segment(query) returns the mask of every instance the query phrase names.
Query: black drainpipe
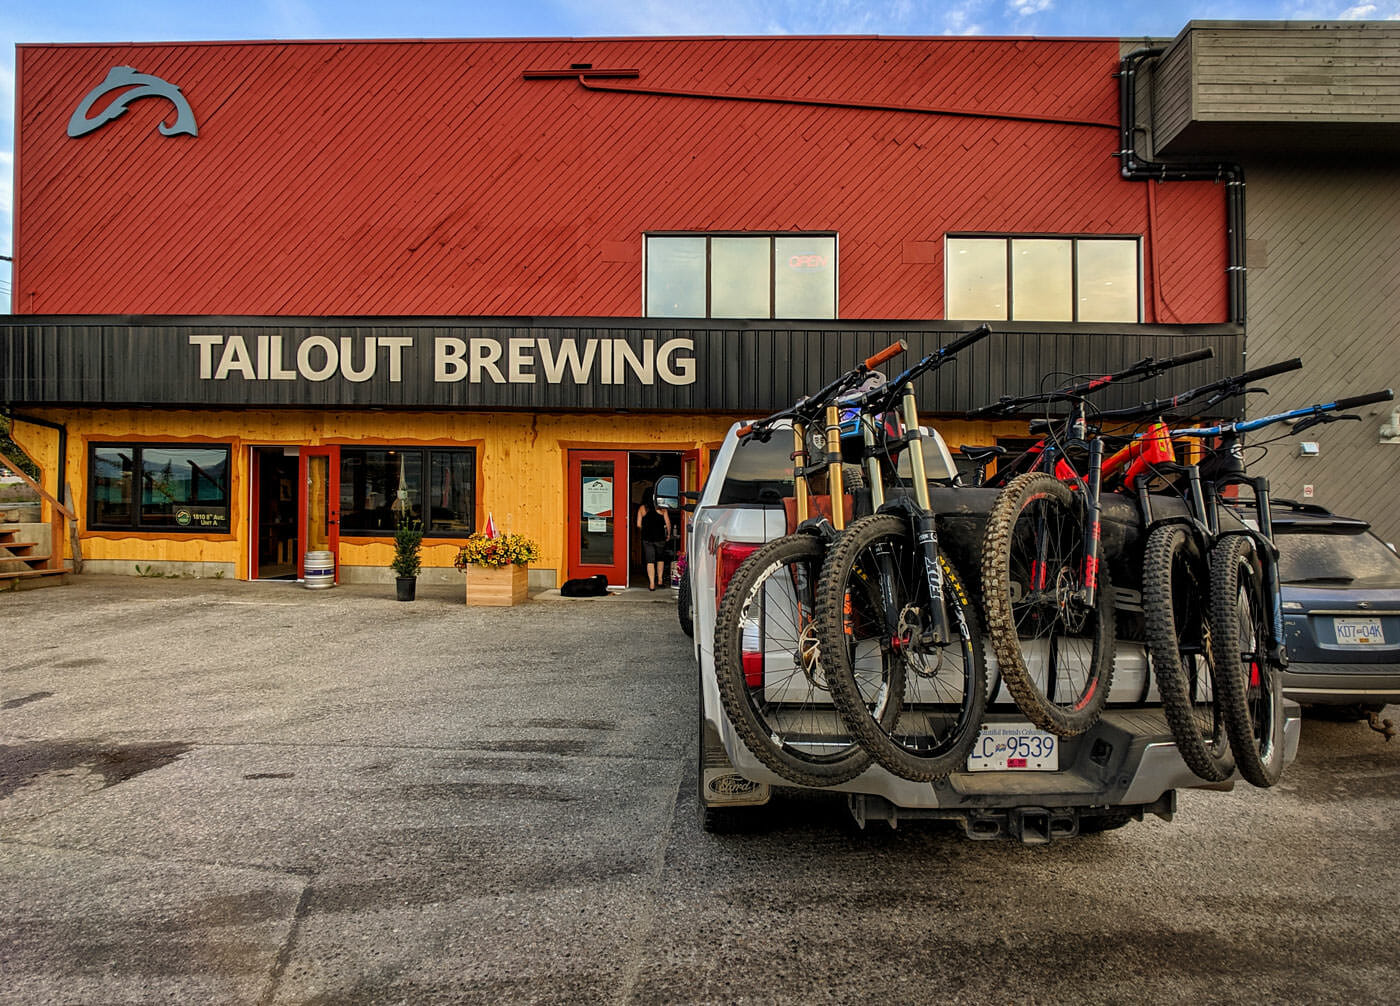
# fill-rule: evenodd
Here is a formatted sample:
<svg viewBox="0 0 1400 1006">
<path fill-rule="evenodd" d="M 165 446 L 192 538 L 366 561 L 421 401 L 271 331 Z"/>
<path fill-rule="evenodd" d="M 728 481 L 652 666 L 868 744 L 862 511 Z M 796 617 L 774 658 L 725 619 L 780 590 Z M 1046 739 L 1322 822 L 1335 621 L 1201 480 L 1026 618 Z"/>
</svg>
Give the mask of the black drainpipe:
<svg viewBox="0 0 1400 1006">
<path fill-rule="evenodd" d="M 1122 177 L 1128 180 L 1186 181 L 1201 180 L 1223 181 L 1226 186 L 1226 200 L 1228 247 L 1228 291 L 1230 319 L 1236 324 L 1244 327 L 1246 320 L 1245 233 L 1245 183 L 1243 169 L 1238 164 L 1226 163 L 1187 162 L 1171 164 L 1144 160 L 1138 157 L 1135 147 L 1136 121 L 1136 76 L 1140 63 L 1162 55 L 1164 48 L 1139 48 L 1122 58 L 1119 72 L 1121 136 L 1119 156 Z"/>
</svg>

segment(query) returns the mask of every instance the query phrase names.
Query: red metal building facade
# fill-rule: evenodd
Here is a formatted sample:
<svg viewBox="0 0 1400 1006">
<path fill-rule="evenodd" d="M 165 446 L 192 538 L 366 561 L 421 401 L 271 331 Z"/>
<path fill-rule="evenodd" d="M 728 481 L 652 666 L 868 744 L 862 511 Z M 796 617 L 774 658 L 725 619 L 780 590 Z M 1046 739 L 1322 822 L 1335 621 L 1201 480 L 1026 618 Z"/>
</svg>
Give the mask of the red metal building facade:
<svg viewBox="0 0 1400 1006">
<path fill-rule="evenodd" d="M 644 233 L 835 231 L 840 241 L 839 318 L 937 319 L 944 317 L 943 242 L 948 233 L 1131 235 L 1143 238 L 1143 323 L 1215 323 L 1227 319 L 1223 189 L 1209 182 L 1156 185 L 1122 180 L 1118 173 L 1117 41 L 1103 40 L 803 38 L 46 45 L 19 46 L 14 311 L 25 314 L 638 316 L 642 310 Z M 156 128 L 172 112 L 167 100 L 133 101 L 122 120 L 75 139 L 64 132 L 75 107 L 116 66 L 130 66 L 180 86 L 198 121 L 198 135 L 164 136 Z"/>
</svg>

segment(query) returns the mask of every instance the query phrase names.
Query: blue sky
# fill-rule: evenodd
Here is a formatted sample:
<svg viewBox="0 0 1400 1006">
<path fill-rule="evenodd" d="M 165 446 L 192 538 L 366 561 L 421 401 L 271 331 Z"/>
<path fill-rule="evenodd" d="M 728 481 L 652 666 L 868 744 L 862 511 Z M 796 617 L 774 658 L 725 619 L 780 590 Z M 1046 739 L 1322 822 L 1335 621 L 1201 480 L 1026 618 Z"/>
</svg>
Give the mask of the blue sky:
<svg viewBox="0 0 1400 1006">
<path fill-rule="evenodd" d="M 733 0 L 519 0 L 484 3 L 443 0 L 399 0 L 395 3 L 317 0 L 246 0 L 214 5 L 184 2 L 100 3 L 93 0 L 10 0 L 0 11 L 0 255 L 11 255 L 14 78 L 15 43 L 292 38 L 538 37 L 575 36 L 829 34 L 936 35 L 952 34 L 1137 37 L 1172 37 L 1191 19 L 1292 19 L 1311 20 L 1400 19 L 1400 0 L 1165 0 L 1121 6 L 1075 0 Z M 0 261 L 0 314 L 9 311 L 9 263 Z"/>
</svg>

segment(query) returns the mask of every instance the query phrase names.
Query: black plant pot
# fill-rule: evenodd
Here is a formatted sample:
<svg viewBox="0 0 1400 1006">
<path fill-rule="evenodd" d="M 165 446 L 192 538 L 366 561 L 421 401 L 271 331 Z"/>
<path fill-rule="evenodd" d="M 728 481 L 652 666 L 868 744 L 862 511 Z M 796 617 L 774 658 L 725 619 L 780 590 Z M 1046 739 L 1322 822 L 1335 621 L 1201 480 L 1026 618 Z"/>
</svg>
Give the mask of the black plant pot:
<svg viewBox="0 0 1400 1006">
<path fill-rule="evenodd" d="M 411 601 L 415 600 L 416 588 L 416 577 L 403 577 L 401 576 L 396 578 L 397 601 Z"/>
</svg>

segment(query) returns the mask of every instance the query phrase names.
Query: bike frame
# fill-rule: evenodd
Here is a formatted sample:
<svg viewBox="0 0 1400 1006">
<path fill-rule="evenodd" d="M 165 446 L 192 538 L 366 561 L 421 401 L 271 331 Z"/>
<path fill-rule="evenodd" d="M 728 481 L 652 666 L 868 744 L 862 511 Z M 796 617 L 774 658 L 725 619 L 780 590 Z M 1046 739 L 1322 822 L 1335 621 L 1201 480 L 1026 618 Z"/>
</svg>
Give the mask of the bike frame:
<svg viewBox="0 0 1400 1006">
<path fill-rule="evenodd" d="M 928 644 L 945 647 L 952 639 L 944 603 L 944 589 L 937 521 L 932 509 L 923 450 L 923 432 L 920 424 L 914 381 L 948 363 L 959 351 L 990 335 L 990 327 L 984 324 L 913 365 L 884 389 L 877 389 L 857 399 L 858 422 L 861 427 L 866 465 L 870 475 L 875 513 L 895 513 L 907 521 L 921 554 L 928 604 Z M 884 501 L 879 461 L 882 451 L 875 438 L 875 427 L 888 411 L 896 395 L 900 404 L 899 414 L 904 430 L 892 452 L 887 441 L 883 453 L 891 457 L 899 450 L 908 449 L 914 497 Z M 880 565 L 880 587 L 888 637 L 898 639 L 898 605 L 893 595 L 895 557 L 887 551 L 877 555 Z"/>
</svg>

